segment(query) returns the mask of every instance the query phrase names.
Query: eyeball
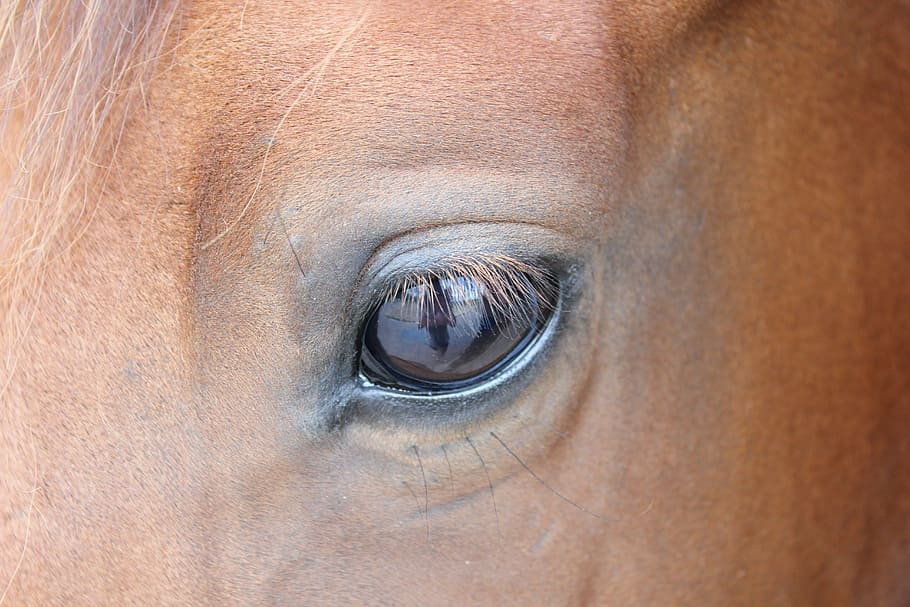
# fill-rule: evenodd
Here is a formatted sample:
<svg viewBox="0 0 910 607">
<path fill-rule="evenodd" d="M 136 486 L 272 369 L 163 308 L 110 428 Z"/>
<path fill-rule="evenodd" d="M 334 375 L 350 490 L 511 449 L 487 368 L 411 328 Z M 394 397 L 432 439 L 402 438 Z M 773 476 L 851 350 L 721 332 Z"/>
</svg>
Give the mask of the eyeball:
<svg viewBox="0 0 910 607">
<path fill-rule="evenodd" d="M 453 272 L 423 276 L 395 292 L 374 309 L 364 327 L 361 348 L 361 373 L 374 384 L 400 390 L 430 394 L 455 392 L 480 385 L 504 369 L 532 344 L 546 324 L 552 310 L 551 293 L 545 284 L 523 272 L 492 271 L 480 277 L 474 272 Z"/>
</svg>

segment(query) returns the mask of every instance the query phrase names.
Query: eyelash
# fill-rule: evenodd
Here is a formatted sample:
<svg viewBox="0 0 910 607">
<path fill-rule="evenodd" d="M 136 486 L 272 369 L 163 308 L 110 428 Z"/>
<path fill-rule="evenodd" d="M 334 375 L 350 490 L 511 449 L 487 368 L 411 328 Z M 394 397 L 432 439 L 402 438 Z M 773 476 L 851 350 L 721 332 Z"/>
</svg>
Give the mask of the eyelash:
<svg viewBox="0 0 910 607">
<path fill-rule="evenodd" d="M 469 289 L 478 289 L 490 304 L 495 322 L 504 324 L 516 320 L 527 320 L 529 313 L 528 303 L 532 295 L 545 313 L 553 310 L 558 300 L 558 282 L 554 274 L 542 264 L 523 261 L 511 256 L 498 254 L 480 254 L 469 257 L 450 257 L 433 268 L 409 272 L 396 278 L 386 290 L 385 295 L 376 307 L 401 297 L 410 308 L 418 312 L 439 301 L 434 301 L 437 295 L 432 282 L 445 282 L 451 285 L 462 285 L 464 295 L 474 294 Z M 453 316 L 458 316 L 457 310 L 453 310 Z"/>
</svg>

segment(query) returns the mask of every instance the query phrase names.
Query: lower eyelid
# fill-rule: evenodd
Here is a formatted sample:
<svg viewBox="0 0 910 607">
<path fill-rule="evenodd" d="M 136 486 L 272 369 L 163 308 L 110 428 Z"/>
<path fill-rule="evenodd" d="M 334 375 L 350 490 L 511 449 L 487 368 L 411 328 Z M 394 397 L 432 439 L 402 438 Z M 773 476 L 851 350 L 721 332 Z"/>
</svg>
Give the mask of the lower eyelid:
<svg viewBox="0 0 910 607">
<path fill-rule="evenodd" d="M 431 395 L 411 393 L 378 386 L 363 377 L 359 377 L 357 387 L 348 394 L 339 418 L 341 425 L 352 423 L 409 435 L 413 441 L 422 442 L 429 436 L 438 436 L 442 432 L 474 426 L 501 411 L 507 410 L 526 386 L 533 382 L 538 371 L 546 364 L 560 330 L 564 314 L 562 298 L 556 304 L 547 323 L 531 345 L 519 354 L 513 363 L 482 384 L 455 393 Z"/>
</svg>

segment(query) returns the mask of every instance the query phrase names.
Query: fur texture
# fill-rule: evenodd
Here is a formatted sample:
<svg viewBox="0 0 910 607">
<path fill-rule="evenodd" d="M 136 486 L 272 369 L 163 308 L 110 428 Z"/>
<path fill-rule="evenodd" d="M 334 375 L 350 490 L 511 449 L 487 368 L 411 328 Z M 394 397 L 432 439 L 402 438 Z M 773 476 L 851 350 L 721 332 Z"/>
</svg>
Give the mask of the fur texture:
<svg viewBox="0 0 910 607">
<path fill-rule="evenodd" d="M 0 231 L 0 604 L 17 606 L 294 604 L 907 605 L 910 597 L 910 212 L 910 114 L 910 12 L 905 1 L 618 1 L 126 2 L 30 0 L 0 6 L 0 56 L 4 72 Z M 419 245 L 443 247 L 452 262 L 440 274 L 471 276 L 512 311 L 525 283 L 548 283 L 520 259 L 572 259 L 574 296 L 545 354 L 513 385 L 444 402 L 386 400 L 386 414 L 352 420 L 339 430 L 305 432 L 307 416 L 355 397 L 357 319 L 374 301 L 358 291 L 358 278 L 371 257 Z M 426 284 L 428 268 L 417 268 L 401 285 Z M 424 423 L 392 414 L 400 406 L 416 407 Z"/>
</svg>

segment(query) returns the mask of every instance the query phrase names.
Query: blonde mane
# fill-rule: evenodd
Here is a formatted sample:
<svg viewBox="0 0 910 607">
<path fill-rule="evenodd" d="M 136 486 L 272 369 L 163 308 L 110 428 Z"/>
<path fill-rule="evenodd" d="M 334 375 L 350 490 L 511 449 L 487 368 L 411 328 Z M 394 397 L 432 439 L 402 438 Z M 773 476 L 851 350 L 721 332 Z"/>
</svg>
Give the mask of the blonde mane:
<svg viewBox="0 0 910 607">
<path fill-rule="evenodd" d="M 93 193 L 101 190 L 113 164 L 118 141 L 130 108 L 142 100 L 143 84 L 164 52 L 169 30 L 177 14 L 177 0 L 127 0 L 112 2 L 105 0 L 11 0 L 0 5 L 0 65 L 4 76 L 0 96 L 0 308 L 0 340 L 7 351 L 7 372 L 10 364 L 9 353 L 21 342 L 29 315 L 18 308 L 25 294 L 37 292 L 44 265 L 78 236 L 61 238 L 61 228 L 91 216 Z"/>
</svg>

